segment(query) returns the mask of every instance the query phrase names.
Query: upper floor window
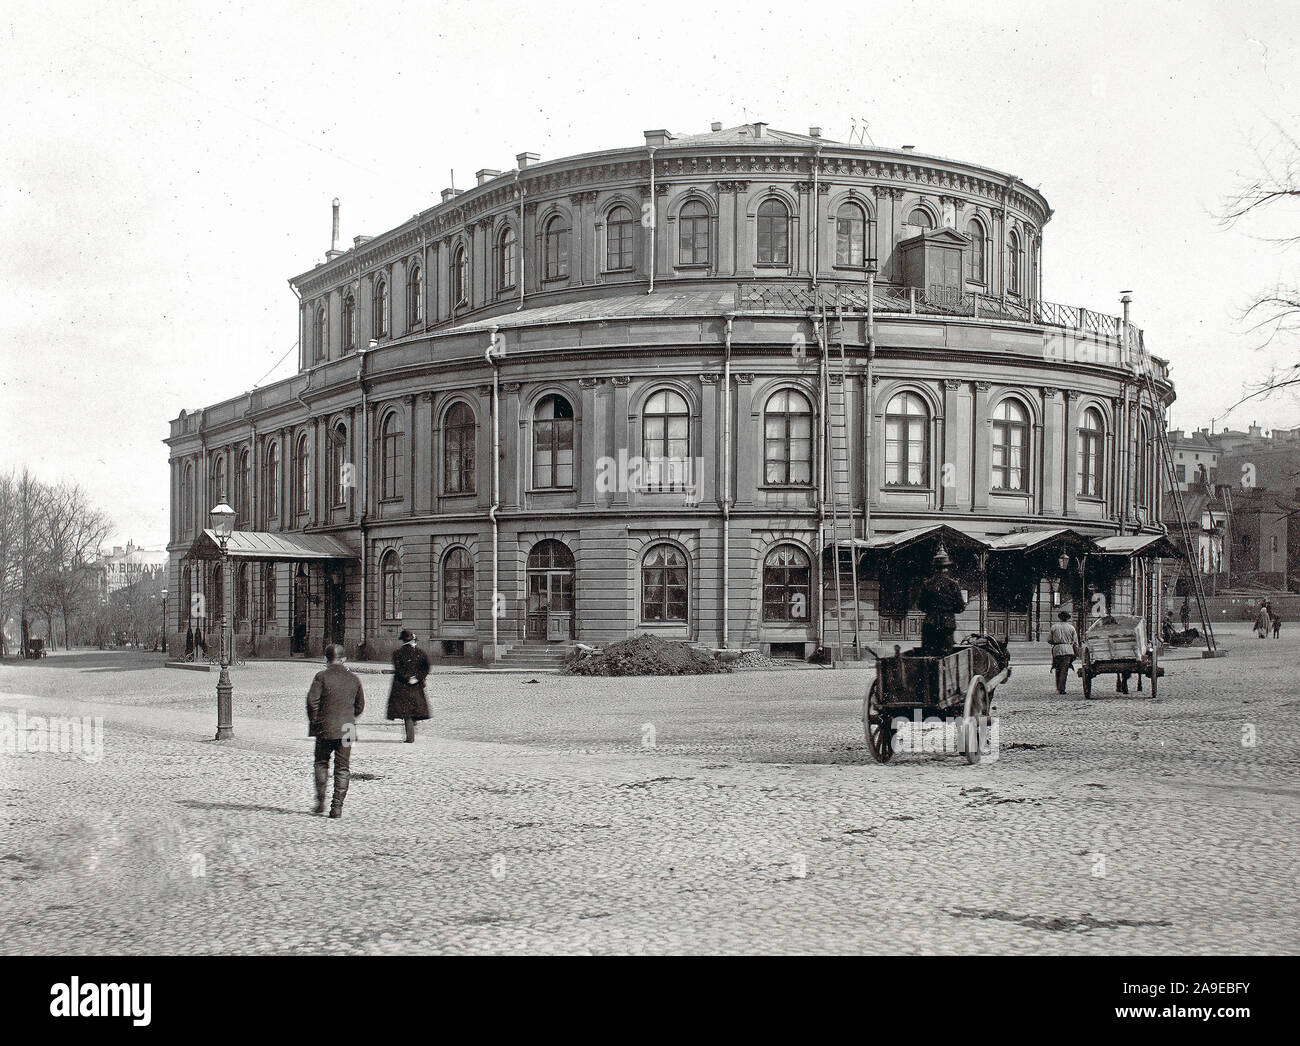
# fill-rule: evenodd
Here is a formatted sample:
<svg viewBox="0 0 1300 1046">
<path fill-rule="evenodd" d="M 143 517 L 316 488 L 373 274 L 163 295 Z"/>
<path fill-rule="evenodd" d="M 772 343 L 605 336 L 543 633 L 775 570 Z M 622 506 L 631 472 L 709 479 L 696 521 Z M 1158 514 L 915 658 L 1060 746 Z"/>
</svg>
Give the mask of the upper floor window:
<svg viewBox="0 0 1300 1046">
<path fill-rule="evenodd" d="M 457 246 L 453 255 L 451 277 L 454 305 L 461 306 L 468 304 L 469 278 L 468 257 L 463 244 Z"/>
<path fill-rule="evenodd" d="M 807 398 L 795 390 L 782 389 L 768 397 L 764 412 L 764 483 L 776 485 L 810 485 L 812 468 L 812 408 Z"/>
<path fill-rule="evenodd" d="M 324 306 L 318 306 L 315 313 L 313 336 L 313 358 L 318 361 L 325 358 L 328 350 L 327 323 L 327 315 Z"/>
<path fill-rule="evenodd" d="M 1028 439 L 1029 433 L 1028 414 L 1026 408 L 1017 400 L 1008 398 L 1001 401 L 994 411 L 992 426 L 992 487 L 999 490 L 1028 491 L 1029 463 Z"/>
<path fill-rule="evenodd" d="M 465 402 L 456 402 L 447 413 L 444 426 L 444 493 L 451 494 L 473 493 L 475 489 L 475 418 L 470 408 Z"/>
<path fill-rule="evenodd" d="M 344 349 L 349 351 L 355 349 L 356 339 L 355 325 L 356 321 L 356 305 L 354 295 L 349 290 L 343 298 L 341 320 Z"/>
<path fill-rule="evenodd" d="M 658 544 L 649 549 L 642 562 L 642 620 L 648 622 L 686 622 L 688 615 L 688 578 L 686 558 L 677 547 L 666 544 Z"/>
<path fill-rule="evenodd" d="M 967 278 L 974 282 L 985 283 L 986 249 L 985 231 L 981 222 L 973 218 L 967 225 L 967 234 L 971 241 L 971 248 L 968 258 L 968 265 Z"/>
<path fill-rule="evenodd" d="M 474 568 L 469 552 L 463 546 L 449 550 L 443 560 L 443 620 L 454 622 L 472 622 L 474 618 Z"/>
<path fill-rule="evenodd" d="M 331 506 L 342 506 L 345 502 L 345 479 L 343 472 L 346 461 L 347 429 L 343 422 L 339 422 L 330 430 L 327 445 L 327 486 Z"/>
<path fill-rule="evenodd" d="M 217 456 L 214 462 L 209 501 L 209 506 L 212 507 L 228 499 L 226 468 L 225 454 Z"/>
<path fill-rule="evenodd" d="M 789 265 L 789 213 L 784 203 L 776 199 L 767 199 L 760 205 L 757 215 L 757 263 L 762 264 Z"/>
<path fill-rule="evenodd" d="M 535 488 L 567 488 L 573 486 L 574 434 L 574 416 L 571 404 L 562 396 L 548 395 L 539 402 L 534 413 L 533 440 L 533 484 Z"/>
<path fill-rule="evenodd" d="M 275 563 L 264 563 L 262 569 L 263 616 L 266 621 L 273 622 L 277 615 L 276 607 L 277 603 L 277 572 Z"/>
<path fill-rule="evenodd" d="M 280 468 L 281 468 L 279 447 L 277 442 L 271 441 L 267 445 L 263 482 L 263 487 L 265 506 L 265 518 L 271 520 L 279 518 L 279 508 L 281 485 Z"/>
<path fill-rule="evenodd" d="M 908 216 L 906 224 L 928 231 L 933 229 L 934 223 L 928 211 L 923 208 L 918 207 L 913 209 Z"/>
<path fill-rule="evenodd" d="M 569 242 L 570 230 L 563 216 L 556 215 L 546 223 L 543 244 L 544 254 L 544 273 L 547 280 L 561 279 L 568 276 L 569 268 Z"/>
<path fill-rule="evenodd" d="M 1151 474 L 1150 463 L 1151 443 L 1148 425 L 1144 417 L 1139 420 L 1137 455 L 1137 505 L 1143 507 L 1149 506 L 1150 501 L 1150 478 Z"/>
<path fill-rule="evenodd" d="M 423 322 L 424 314 L 424 280 L 422 266 L 418 263 L 412 263 L 409 268 L 407 280 L 407 318 L 408 326 L 413 327 Z"/>
<path fill-rule="evenodd" d="M 386 415 L 381 426 L 381 499 L 391 499 L 399 497 L 400 491 L 401 466 L 404 434 L 400 414 L 394 409 Z"/>
<path fill-rule="evenodd" d="M 688 462 L 690 455 L 689 424 L 689 410 L 685 399 L 675 391 L 662 389 L 649 396 L 643 412 L 643 430 L 642 453 L 646 463 L 673 461 Z M 677 481 L 672 478 L 651 476 L 650 481 L 653 486 L 663 486 Z"/>
<path fill-rule="evenodd" d="M 181 493 L 181 527 L 183 532 L 189 532 L 193 530 L 195 519 L 195 478 L 193 465 L 187 463 L 184 468 L 183 473 Z"/>
<path fill-rule="evenodd" d="M 1087 497 L 1101 497 L 1103 461 L 1102 449 L 1103 427 L 1101 416 L 1095 408 L 1086 408 L 1083 413 L 1080 422 L 1076 454 L 1077 474 L 1077 494 Z"/>
<path fill-rule="evenodd" d="M 250 491 L 249 487 L 250 473 L 250 451 L 245 448 L 238 455 L 234 487 L 234 500 L 231 507 L 236 508 L 238 521 L 241 526 L 246 526 L 250 521 Z"/>
<path fill-rule="evenodd" d="M 295 512 L 300 515 L 307 512 L 309 504 L 310 462 L 307 438 L 305 434 L 300 436 L 296 443 L 295 448 L 294 474 L 295 478 L 294 489 L 294 504 Z"/>
<path fill-rule="evenodd" d="M 618 205 L 609 212 L 606 222 L 606 270 L 611 271 L 633 268 L 633 241 L 635 222 L 631 210 L 625 206 Z"/>
<path fill-rule="evenodd" d="M 708 265 L 711 260 L 711 221 L 708 209 L 703 203 L 693 199 L 682 208 L 678 218 L 679 234 L 679 265 Z"/>
<path fill-rule="evenodd" d="M 865 266 L 867 254 L 867 221 L 865 212 L 859 205 L 852 203 L 844 203 L 838 209 L 836 217 L 836 265 L 857 267 Z"/>
<path fill-rule="evenodd" d="M 790 544 L 776 546 L 765 558 L 763 570 L 762 613 L 764 621 L 779 622 L 807 622 L 810 615 L 811 566 L 809 557 L 802 549 Z"/>
<path fill-rule="evenodd" d="M 388 336 L 389 295 L 387 279 L 381 278 L 375 282 L 373 296 L 372 336 L 377 340 Z"/>
<path fill-rule="evenodd" d="M 390 549 L 383 556 L 381 562 L 381 611 L 383 620 L 390 622 L 400 621 L 402 616 L 401 589 L 401 564 L 396 550 Z"/>
<path fill-rule="evenodd" d="M 1014 229 L 1009 232 L 1008 241 L 1007 278 L 1009 292 L 1017 294 L 1021 292 L 1021 252 L 1019 235 Z"/>
<path fill-rule="evenodd" d="M 885 417 L 885 483 L 892 486 L 929 486 L 929 411 L 921 396 L 913 392 L 905 392 L 892 397 L 887 405 Z"/>
<path fill-rule="evenodd" d="M 507 225 L 499 237 L 497 248 L 497 287 L 499 292 L 516 287 L 516 271 L 518 262 L 516 233 L 512 225 Z"/>
</svg>

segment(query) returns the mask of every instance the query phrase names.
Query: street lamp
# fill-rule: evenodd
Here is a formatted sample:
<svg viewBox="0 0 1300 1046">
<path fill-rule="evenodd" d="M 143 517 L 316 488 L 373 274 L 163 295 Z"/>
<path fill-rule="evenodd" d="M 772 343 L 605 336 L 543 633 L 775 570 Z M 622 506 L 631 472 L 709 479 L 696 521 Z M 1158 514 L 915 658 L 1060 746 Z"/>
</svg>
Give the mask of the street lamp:
<svg viewBox="0 0 1300 1046">
<path fill-rule="evenodd" d="M 233 739 L 232 706 L 232 686 L 229 673 L 229 649 L 227 645 L 226 629 L 228 616 L 227 604 L 229 599 L 228 554 L 228 543 L 233 530 L 235 510 L 225 502 L 224 498 L 211 510 L 210 515 L 213 530 L 221 549 L 222 592 L 221 625 L 219 638 L 220 648 L 220 672 L 217 688 L 217 727 L 216 740 Z"/>
<path fill-rule="evenodd" d="M 167 603 L 168 589 L 161 589 L 162 607 L 161 649 L 165 656 L 168 652 L 167 647 Z"/>
</svg>

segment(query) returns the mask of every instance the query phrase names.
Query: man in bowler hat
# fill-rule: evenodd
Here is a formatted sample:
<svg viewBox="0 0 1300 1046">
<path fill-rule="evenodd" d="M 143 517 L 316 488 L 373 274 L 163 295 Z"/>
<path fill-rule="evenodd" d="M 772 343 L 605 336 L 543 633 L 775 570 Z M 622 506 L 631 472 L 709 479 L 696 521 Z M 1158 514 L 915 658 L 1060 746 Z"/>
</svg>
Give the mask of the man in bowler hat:
<svg viewBox="0 0 1300 1046">
<path fill-rule="evenodd" d="M 425 680 L 431 667 L 426 654 L 418 647 L 414 634 L 404 628 L 399 635 L 402 645 L 393 653 L 394 674 L 386 711 L 386 719 L 404 719 L 406 743 L 413 743 L 415 739 L 415 722 L 428 719 L 430 715 L 425 689 Z"/>
<path fill-rule="evenodd" d="M 355 738 L 355 722 L 364 710 L 364 694 L 360 678 L 344 666 L 343 646 L 331 644 L 326 647 L 326 668 L 315 676 L 306 698 L 310 737 L 315 738 L 314 770 L 316 794 L 315 814 L 324 813 L 331 755 L 334 760 L 334 790 L 329 817 L 340 818 L 344 800 L 349 787 L 351 746 Z"/>
</svg>

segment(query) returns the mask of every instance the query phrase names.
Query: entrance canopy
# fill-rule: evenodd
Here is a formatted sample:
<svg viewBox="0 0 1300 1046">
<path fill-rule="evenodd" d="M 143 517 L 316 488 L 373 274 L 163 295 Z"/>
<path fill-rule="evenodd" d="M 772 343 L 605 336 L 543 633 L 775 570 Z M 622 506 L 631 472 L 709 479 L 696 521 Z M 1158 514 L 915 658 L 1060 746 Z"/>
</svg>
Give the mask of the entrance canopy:
<svg viewBox="0 0 1300 1046">
<path fill-rule="evenodd" d="M 944 524 L 937 524 L 884 535 L 878 535 L 867 540 L 855 539 L 852 545 L 866 558 L 879 558 L 891 555 L 918 545 L 933 546 L 943 543 L 949 552 L 960 551 L 980 552 L 989 548 L 985 542 Z M 846 546 L 848 542 L 840 542 L 841 546 Z"/>
<path fill-rule="evenodd" d="M 227 554 L 232 560 L 264 562 L 358 560 L 360 556 L 337 538 L 327 535 L 285 534 L 234 530 L 227 541 Z M 221 542 L 213 530 L 205 528 L 183 558 L 191 560 L 222 560 Z"/>
<path fill-rule="evenodd" d="M 1101 554 L 1112 556 L 1147 558 L 1182 558 L 1177 548 L 1163 535 L 1117 535 L 1098 539 L 1097 544 Z"/>
<path fill-rule="evenodd" d="M 1065 527 L 1024 530 L 990 539 L 989 546 L 991 553 L 1029 553 L 1046 552 L 1058 554 L 1062 551 L 1078 556 L 1099 551 L 1098 543 L 1092 538 Z"/>
</svg>

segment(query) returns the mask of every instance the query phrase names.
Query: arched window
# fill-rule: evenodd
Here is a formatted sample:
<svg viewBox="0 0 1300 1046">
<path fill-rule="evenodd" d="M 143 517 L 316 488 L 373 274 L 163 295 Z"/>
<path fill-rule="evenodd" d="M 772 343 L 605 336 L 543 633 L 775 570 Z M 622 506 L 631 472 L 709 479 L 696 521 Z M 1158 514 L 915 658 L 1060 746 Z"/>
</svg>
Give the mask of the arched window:
<svg viewBox="0 0 1300 1046">
<path fill-rule="evenodd" d="M 777 199 L 769 198 L 760 205 L 757 214 L 757 263 L 762 264 L 789 265 L 789 213 L 784 203 Z"/>
<path fill-rule="evenodd" d="M 516 287 L 517 251 L 517 240 L 515 231 L 513 226 L 507 225 L 499 237 L 497 249 L 497 287 L 499 292 Z"/>
<path fill-rule="evenodd" d="M 642 454 L 648 474 L 645 478 L 648 489 L 680 489 L 691 480 L 689 473 L 690 463 L 689 410 L 685 399 L 675 391 L 664 389 L 652 394 L 646 402 L 643 412 Z"/>
<path fill-rule="evenodd" d="M 867 249 L 867 222 L 865 210 L 857 204 L 847 202 L 839 206 L 836 217 L 836 265 L 858 267 L 866 265 Z"/>
<path fill-rule="evenodd" d="M 294 506 L 296 514 L 305 514 L 309 507 L 310 463 L 307 438 L 304 433 L 298 439 L 295 446 L 294 475 Z"/>
<path fill-rule="evenodd" d="M 193 587 L 193 578 L 191 569 L 188 565 L 181 568 L 181 597 L 177 602 L 177 617 L 178 629 L 183 631 L 187 628 L 191 619 Z"/>
<path fill-rule="evenodd" d="M 611 271 L 629 269 L 633 267 L 633 241 L 635 222 L 631 210 L 625 206 L 620 205 L 613 208 L 609 213 L 606 220 L 606 270 Z"/>
<path fill-rule="evenodd" d="M 1082 415 L 1077 435 L 1078 439 L 1076 454 L 1077 474 L 1077 492 L 1080 496 L 1098 498 L 1102 496 L 1103 462 L 1102 446 L 1103 440 L 1103 424 L 1099 412 L 1093 408 L 1086 408 Z"/>
<path fill-rule="evenodd" d="M 474 573 L 472 561 L 468 551 L 461 546 L 450 550 L 443 558 L 443 620 L 454 622 L 472 622 L 474 618 Z"/>
<path fill-rule="evenodd" d="M 343 474 L 343 466 L 346 460 L 347 430 L 345 423 L 339 422 L 328 432 L 327 449 L 327 487 L 331 506 L 342 506 L 345 502 L 345 486 Z"/>
<path fill-rule="evenodd" d="M 183 532 L 188 533 L 193 531 L 195 520 L 195 478 L 193 465 L 188 463 L 184 467 L 181 492 L 181 528 Z"/>
<path fill-rule="evenodd" d="M 385 622 L 400 622 L 402 614 L 401 591 L 401 566 L 397 551 L 390 549 L 381 558 L 381 609 L 382 617 Z"/>
<path fill-rule="evenodd" d="M 973 219 L 967 224 L 967 233 L 971 241 L 971 248 L 967 257 L 968 263 L 967 278 L 973 282 L 986 283 L 986 244 L 984 227 L 979 220 Z"/>
<path fill-rule="evenodd" d="M 701 201 L 693 200 L 682 207 L 678 218 L 679 234 L 679 265 L 708 265 L 711 259 L 711 222 L 708 209 Z"/>
<path fill-rule="evenodd" d="M 393 410 L 386 415 L 381 426 L 381 499 L 394 499 L 400 497 L 400 482 L 402 471 L 403 433 L 401 416 L 398 411 Z"/>
<path fill-rule="evenodd" d="M 251 499 L 250 494 L 250 451 L 246 448 L 240 451 L 235 475 L 234 494 L 235 500 L 231 505 L 237 509 L 237 518 L 241 526 L 246 526 L 251 521 L 250 516 Z"/>
<path fill-rule="evenodd" d="M 917 207 L 912 210 L 908 216 L 906 224 L 914 226 L 927 231 L 933 229 L 934 225 L 933 221 L 929 213 L 923 208 Z"/>
<path fill-rule="evenodd" d="M 228 497 L 226 462 L 225 455 L 221 454 L 214 459 L 209 502 L 209 508 L 214 507 L 220 502 L 227 501 Z"/>
<path fill-rule="evenodd" d="M 264 563 L 262 574 L 263 610 L 263 617 L 266 622 L 273 622 L 277 617 L 277 586 L 276 565 L 272 563 Z"/>
<path fill-rule="evenodd" d="M 646 622 L 686 622 L 688 615 L 688 575 L 686 559 L 680 550 L 669 544 L 658 544 L 651 547 L 644 556 L 642 564 L 642 620 Z"/>
<path fill-rule="evenodd" d="M 1018 234 L 1014 229 L 1009 232 L 1008 242 L 1007 277 L 1009 292 L 1019 294 L 1021 289 L 1021 270 L 1020 239 Z"/>
<path fill-rule="evenodd" d="M 568 400 L 558 395 L 548 395 L 539 402 L 534 413 L 533 438 L 533 484 L 535 488 L 567 488 L 573 486 L 574 430 L 573 409 Z"/>
<path fill-rule="evenodd" d="M 994 489 L 1001 490 L 1023 491 L 1028 490 L 1029 469 L 1029 452 L 1028 448 L 1029 428 L 1027 410 L 1018 400 L 1008 398 L 1001 401 L 995 409 L 992 424 L 992 485 Z"/>
<path fill-rule="evenodd" d="M 250 567 L 248 563 L 242 563 L 238 565 L 236 591 L 235 619 L 246 620 L 250 615 L 250 597 L 249 574 Z"/>
<path fill-rule="evenodd" d="M 808 399 L 797 391 L 786 389 L 775 392 L 767 401 L 764 413 L 764 483 L 774 485 L 810 485 L 812 480 L 812 410 Z"/>
<path fill-rule="evenodd" d="M 373 299 L 372 336 L 377 340 L 388 336 L 389 296 L 387 279 L 379 278 L 374 285 Z"/>
<path fill-rule="evenodd" d="M 324 359 L 327 355 L 328 348 L 327 323 L 327 315 L 324 306 L 318 306 L 315 314 L 314 333 L 313 339 L 314 359 L 318 361 Z"/>
<path fill-rule="evenodd" d="M 1139 421 L 1137 455 L 1137 507 L 1145 508 L 1149 506 L 1150 498 L 1150 473 L 1149 460 L 1150 442 L 1149 429 L 1144 416 Z"/>
<path fill-rule="evenodd" d="M 797 546 L 786 544 L 775 547 L 765 558 L 763 572 L 763 620 L 773 622 L 807 622 L 810 615 L 811 564 L 808 555 Z"/>
<path fill-rule="evenodd" d="M 270 441 L 267 445 L 263 479 L 263 488 L 265 508 L 265 518 L 269 520 L 278 519 L 281 486 L 280 471 L 280 456 L 278 442 Z"/>
<path fill-rule="evenodd" d="M 407 281 L 407 320 L 408 326 L 414 327 L 422 322 L 424 317 L 424 283 L 422 266 L 418 263 L 413 263 L 409 266 Z"/>
<path fill-rule="evenodd" d="M 458 307 L 468 304 L 469 275 L 467 254 L 463 245 L 458 245 L 453 255 L 451 277 L 454 305 Z"/>
<path fill-rule="evenodd" d="M 475 489 L 475 419 L 471 408 L 465 402 L 456 402 L 446 414 L 444 425 L 444 494 L 474 493 Z"/>
<path fill-rule="evenodd" d="M 543 241 L 544 257 L 544 271 L 546 280 L 553 280 L 567 277 L 569 270 L 569 240 L 570 230 L 564 218 L 556 214 L 546 223 Z"/>
<path fill-rule="evenodd" d="M 341 321 L 344 349 L 350 351 L 355 348 L 356 340 L 355 322 L 356 318 L 356 305 L 353 293 L 349 292 L 343 297 Z"/>
<path fill-rule="evenodd" d="M 929 411 L 921 396 L 913 392 L 903 392 L 891 398 L 886 408 L 885 421 L 885 484 L 893 486 L 917 486 L 924 487 L 929 485 L 929 434 L 930 424 Z"/>
</svg>

